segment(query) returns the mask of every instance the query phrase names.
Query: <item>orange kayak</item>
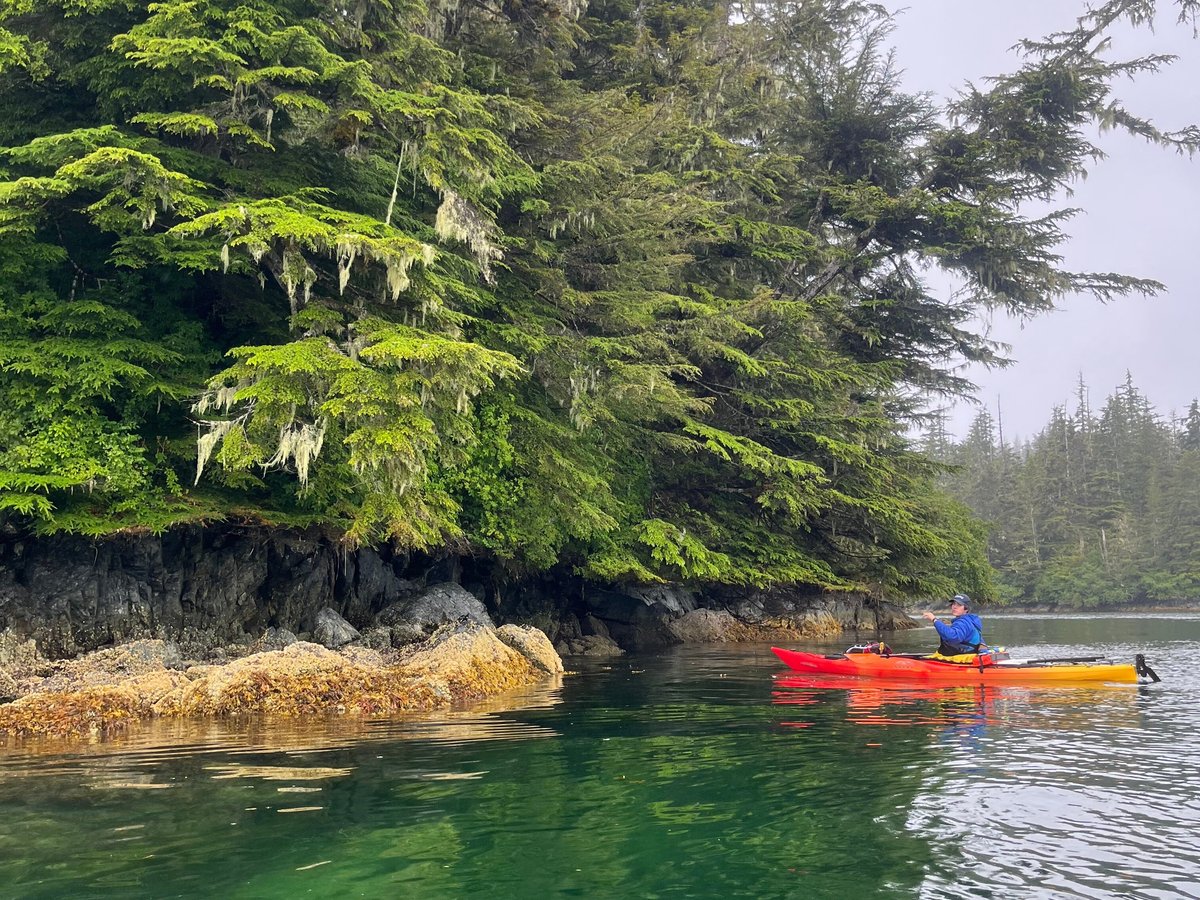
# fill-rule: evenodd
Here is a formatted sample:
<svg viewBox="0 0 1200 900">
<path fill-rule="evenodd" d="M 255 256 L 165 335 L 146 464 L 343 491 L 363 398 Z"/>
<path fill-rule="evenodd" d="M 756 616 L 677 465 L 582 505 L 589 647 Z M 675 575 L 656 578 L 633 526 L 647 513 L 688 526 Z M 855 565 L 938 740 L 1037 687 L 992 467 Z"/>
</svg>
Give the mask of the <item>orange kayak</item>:
<svg viewBox="0 0 1200 900">
<path fill-rule="evenodd" d="M 853 648 L 843 654 L 823 655 L 772 648 L 773 652 L 790 668 L 799 672 L 862 677 L 866 678 L 958 683 L 1057 684 L 1108 682 L 1138 683 L 1144 681 L 1159 681 L 1158 677 L 1138 653 L 1133 663 L 1113 663 L 1097 657 L 1045 660 L 1009 660 L 995 661 L 985 654 L 968 663 L 947 661 L 911 654 L 885 654 Z"/>
</svg>

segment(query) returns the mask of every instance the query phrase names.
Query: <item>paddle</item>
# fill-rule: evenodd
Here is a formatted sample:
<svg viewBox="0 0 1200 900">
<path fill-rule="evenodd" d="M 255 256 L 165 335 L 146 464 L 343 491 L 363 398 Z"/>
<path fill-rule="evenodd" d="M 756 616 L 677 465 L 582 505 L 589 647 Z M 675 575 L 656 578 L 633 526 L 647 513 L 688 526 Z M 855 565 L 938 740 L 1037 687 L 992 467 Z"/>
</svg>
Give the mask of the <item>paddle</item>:
<svg viewBox="0 0 1200 900">
<path fill-rule="evenodd" d="M 1137 675 L 1150 678 L 1153 683 L 1157 683 L 1161 681 L 1160 677 L 1156 673 L 1145 661 L 1143 654 L 1135 654 L 1135 671 Z"/>
</svg>

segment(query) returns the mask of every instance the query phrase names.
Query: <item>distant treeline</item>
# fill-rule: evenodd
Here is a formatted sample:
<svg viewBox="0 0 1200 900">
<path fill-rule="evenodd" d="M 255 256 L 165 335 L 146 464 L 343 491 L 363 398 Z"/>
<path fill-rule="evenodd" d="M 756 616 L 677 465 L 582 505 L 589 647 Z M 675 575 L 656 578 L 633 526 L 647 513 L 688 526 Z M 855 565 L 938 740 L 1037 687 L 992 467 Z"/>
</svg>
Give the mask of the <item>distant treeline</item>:
<svg viewBox="0 0 1200 900">
<path fill-rule="evenodd" d="M 1045 427 L 1031 440 L 1018 445 L 1004 441 L 996 420 L 986 409 L 977 415 L 965 440 L 955 444 L 936 428 L 926 437 L 929 451 L 957 467 L 945 476 L 945 487 L 989 524 L 988 557 L 998 571 L 1002 599 L 1016 604 L 1052 604 L 1083 608 L 1125 603 L 1171 603 L 1200 597 L 1200 404 L 1194 399 L 1183 417 L 1163 417 L 1128 378 L 1096 411 L 1089 407 L 1087 386 L 1080 382 L 1075 412 L 1055 407 Z"/>
</svg>

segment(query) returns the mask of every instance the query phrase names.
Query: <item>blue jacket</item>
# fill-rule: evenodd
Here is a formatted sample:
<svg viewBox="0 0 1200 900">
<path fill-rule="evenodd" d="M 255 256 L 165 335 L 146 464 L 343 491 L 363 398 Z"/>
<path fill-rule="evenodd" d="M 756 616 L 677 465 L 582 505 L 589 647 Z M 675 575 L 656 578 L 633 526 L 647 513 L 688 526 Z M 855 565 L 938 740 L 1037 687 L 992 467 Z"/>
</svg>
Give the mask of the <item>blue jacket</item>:
<svg viewBox="0 0 1200 900">
<path fill-rule="evenodd" d="M 951 624 L 947 624 L 937 619 L 932 623 L 940 637 L 946 642 L 973 646 L 983 643 L 982 630 L 982 622 L 978 616 L 968 612 L 954 618 Z"/>
</svg>

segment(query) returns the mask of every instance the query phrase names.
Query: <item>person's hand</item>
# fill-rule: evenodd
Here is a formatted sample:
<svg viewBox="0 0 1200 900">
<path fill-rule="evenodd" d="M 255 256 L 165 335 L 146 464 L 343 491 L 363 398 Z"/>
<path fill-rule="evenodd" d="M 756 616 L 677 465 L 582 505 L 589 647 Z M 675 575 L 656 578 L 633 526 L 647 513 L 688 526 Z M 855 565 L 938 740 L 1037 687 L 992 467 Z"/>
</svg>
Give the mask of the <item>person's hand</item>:
<svg viewBox="0 0 1200 900">
<path fill-rule="evenodd" d="M 927 621 L 931 622 L 935 621 L 936 617 L 932 612 L 927 610 L 922 613 L 922 618 Z"/>
</svg>

